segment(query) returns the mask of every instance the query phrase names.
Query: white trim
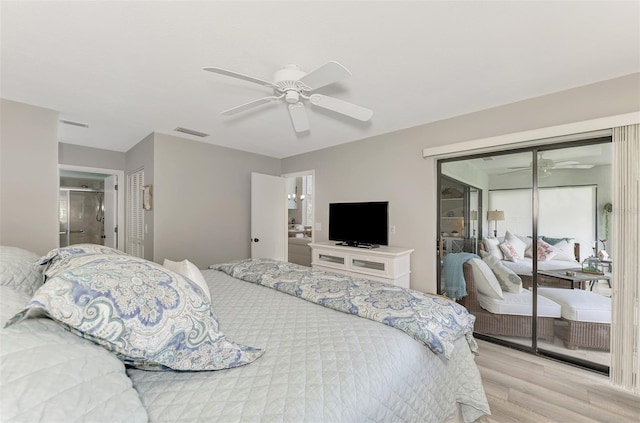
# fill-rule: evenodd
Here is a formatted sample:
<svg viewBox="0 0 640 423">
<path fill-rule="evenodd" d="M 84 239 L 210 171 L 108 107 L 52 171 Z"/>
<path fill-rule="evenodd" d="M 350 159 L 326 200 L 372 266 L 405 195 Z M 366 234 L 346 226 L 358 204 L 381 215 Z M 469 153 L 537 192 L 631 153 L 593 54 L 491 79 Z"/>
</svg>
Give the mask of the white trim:
<svg viewBox="0 0 640 423">
<path fill-rule="evenodd" d="M 58 191 L 60 187 L 60 170 L 105 174 L 108 175 L 116 175 L 118 178 L 118 208 L 117 212 L 118 216 L 118 240 L 116 248 L 119 250 L 124 251 L 125 226 L 125 199 L 124 195 L 125 187 L 125 174 L 123 170 L 110 169 L 71 165 L 62 164 L 58 164 Z M 57 227 L 55 231 L 59 231 Z"/>
<path fill-rule="evenodd" d="M 445 158 L 441 156 L 463 153 L 468 154 L 472 151 L 493 148 L 506 145 L 513 146 L 522 143 L 523 148 L 528 143 L 534 142 L 538 145 L 547 143 L 554 143 L 568 140 L 554 139 L 556 137 L 586 133 L 604 130 L 610 132 L 610 128 L 640 123 L 640 111 L 621 115 L 617 115 L 589 120 L 525 131 L 446 145 L 423 148 L 423 158 L 434 157 Z"/>
</svg>

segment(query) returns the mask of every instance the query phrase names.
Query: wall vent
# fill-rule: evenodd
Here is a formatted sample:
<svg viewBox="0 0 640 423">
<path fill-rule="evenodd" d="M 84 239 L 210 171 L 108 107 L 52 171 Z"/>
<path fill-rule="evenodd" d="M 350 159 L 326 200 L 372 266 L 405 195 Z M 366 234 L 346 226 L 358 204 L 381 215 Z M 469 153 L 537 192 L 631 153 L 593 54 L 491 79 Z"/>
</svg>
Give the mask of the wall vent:
<svg viewBox="0 0 640 423">
<path fill-rule="evenodd" d="M 209 136 L 209 134 L 204 133 L 190 129 L 181 127 L 178 127 L 173 130 L 190 135 L 199 137 L 203 138 Z"/>
<path fill-rule="evenodd" d="M 81 127 L 85 128 L 89 128 L 89 125 L 84 123 L 77 122 L 66 120 L 60 120 L 61 123 L 73 126 Z"/>
</svg>

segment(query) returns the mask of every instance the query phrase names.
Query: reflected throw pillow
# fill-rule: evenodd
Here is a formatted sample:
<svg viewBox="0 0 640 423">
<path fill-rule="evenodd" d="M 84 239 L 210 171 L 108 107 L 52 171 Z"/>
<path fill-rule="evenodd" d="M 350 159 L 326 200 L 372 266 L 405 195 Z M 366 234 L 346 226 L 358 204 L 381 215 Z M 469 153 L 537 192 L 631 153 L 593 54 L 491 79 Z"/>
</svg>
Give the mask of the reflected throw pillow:
<svg viewBox="0 0 640 423">
<path fill-rule="evenodd" d="M 510 231 L 506 231 L 505 237 L 505 241 L 509 243 L 513 247 L 517 254 L 517 258 L 524 258 L 527 245 L 519 236 L 513 235 Z"/>
<path fill-rule="evenodd" d="M 505 259 L 509 261 L 516 262 L 517 259 L 522 257 L 518 255 L 518 253 L 516 249 L 509 242 L 505 241 L 499 245 L 500 250 L 502 251 Z"/>
<path fill-rule="evenodd" d="M 539 261 L 546 261 L 550 260 L 556 256 L 557 250 L 551 245 L 539 238 L 537 248 L 537 257 Z"/>
<path fill-rule="evenodd" d="M 495 275 L 486 263 L 482 260 L 478 258 L 473 258 L 468 261 L 471 266 L 476 289 L 480 293 L 489 297 L 499 299 L 503 299 L 503 293 L 499 283 Z"/>
<path fill-rule="evenodd" d="M 577 261 L 575 255 L 575 239 L 568 239 L 570 240 L 565 239 L 555 244 L 551 244 L 555 248 L 557 253 L 553 259 L 556 260 L 561 260 L 575 262 Z"/>
<path fill-rule="evenodd" d="M 487 252 L 492 255 L 501 260 L 504 258 L 503 254 L 500 248 L 499 247 L 500 241 L 496 238 L 484 238 L 483 241 L 484 247 Z"/>
<path fill-rule="evenodd" d="M 495 275 L 503 291 L 514 293 L 518 293 L 522 292 L 522 278 L 503 264 L 501 260 L 499 260 L 495 257 L 485 253 L 482 258 L 484 262 L 488 265 L 491 270 Z"/>
<path fill-rule="evenodd" d="M 194 282 L 155 263 L 127 255 L 96 254 L 64 259 L 65 265 L 39 289 L 24 309 L 11 319 L 7 325 L 15 324 L 26 318 L 44 313 L 74 333 L 108 349 L 129 366 L 147 370 L 181 370 L 186 371 L 227 369 L 251 363 L 262 355 L 265 351 L 235 343 L 218 330 L 218 323 L 208 300 Z"/>
</svg>

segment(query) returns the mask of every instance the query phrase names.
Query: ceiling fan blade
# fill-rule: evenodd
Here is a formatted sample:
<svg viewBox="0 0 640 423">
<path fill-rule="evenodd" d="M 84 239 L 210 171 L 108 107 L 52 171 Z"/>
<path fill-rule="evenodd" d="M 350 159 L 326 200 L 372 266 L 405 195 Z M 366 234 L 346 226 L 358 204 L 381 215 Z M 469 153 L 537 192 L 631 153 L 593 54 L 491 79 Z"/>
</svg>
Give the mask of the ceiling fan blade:
<svg viewBox="0 0 640 423">
<path fill-rule="evenodd" d="M 366 121 L 370 120 L 373 114 L 372 110 L 350 103 L 331 97 L 318 94 L 314 94 L 310 96 L 310 100 L 313 105 L 329 110 L 342 114 L 361 121 Z"/>
<path fill-rule="evenodd" d="M 334 61 L 331 61 L 300 78 L 299 81 L 305 84 L 313 90 L 334 83 L 351 75 L 350 71 L 340 64 Z"/>
<path fill-rule="evenodd" d="M 571 160 L 567 161 L 555 162 L 553 165 L 553 167 L 569 165 L 575 165 L 580 164 L 580 162 Z"/>
<path fill-rule="evenodd" d="M 269 87 L 276 87 L 276 85 L 272 82 L 253 77 L 236 72 L 220 68 L 214 67 L 206 67 L 208 68 L 203 68 L 203 70 L 228 76 L 244 80 L 250 82 Z"/>
<path fill-rule="evenodd" d="M 590 169 L 594 167 L 596 165 L 586 164 L 568 164 L 570 165 L 554 166 L 553 169 Z"/>
<path fill-rule="evenodd" d="M 521 172 L 528 170 L 530 169 L 528 168 L 507 168 L 510 169 L 516 169 L 506 172 L 500 173 L 497 175 L 504 175 L 516 173 Z"/>
<path fill-rule="evenodd" d="M 309 126 L 308 118 L 303 102 L 299 102 L 297 103 L 288 105 L 289 112 L 295 131 L 298 133 L 309 131 L 310 127 Z"/>
<path fill-rule="evenodd" d="M 250 109 L 269 102 L 275 100 L 282 98 L 282 97 L 273 96 L 269 96 L 248 102 L 230 109 L 225 110 L 220 113 L 223 115 L 231 115 L 242 112 L 246 110 Z"/>
</svg>

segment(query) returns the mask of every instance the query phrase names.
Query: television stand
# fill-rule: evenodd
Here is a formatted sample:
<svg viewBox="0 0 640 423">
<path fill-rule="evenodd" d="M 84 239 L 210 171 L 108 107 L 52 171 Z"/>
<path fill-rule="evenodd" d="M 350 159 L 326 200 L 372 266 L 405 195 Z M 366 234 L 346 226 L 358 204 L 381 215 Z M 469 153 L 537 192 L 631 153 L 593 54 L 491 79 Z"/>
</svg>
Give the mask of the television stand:
<svg viewBox="0 0 640 423">
<path fill-rule="evenodd" d="M 347 241 L 345 242 L 340 242 L 335 245 L 341 246 L 352 247 L 358 248 L 369 249 L 379 248 L 381 246 L 377 244 L 364 243 L 352 242 Z"/>
<path fill-rule="evenodd" d="M 308 244 L 312 250 L 312 267 L 328 271 L 345 274 L 355 277 L 365 278 L 407 288 L 410 288 L 410 256 L 414 249 L 383 246 L 369 249 L 361 244 L 356 247 L 342 245 L 338 245 L 334 242 L 318 242 Z"/>
</svg>

